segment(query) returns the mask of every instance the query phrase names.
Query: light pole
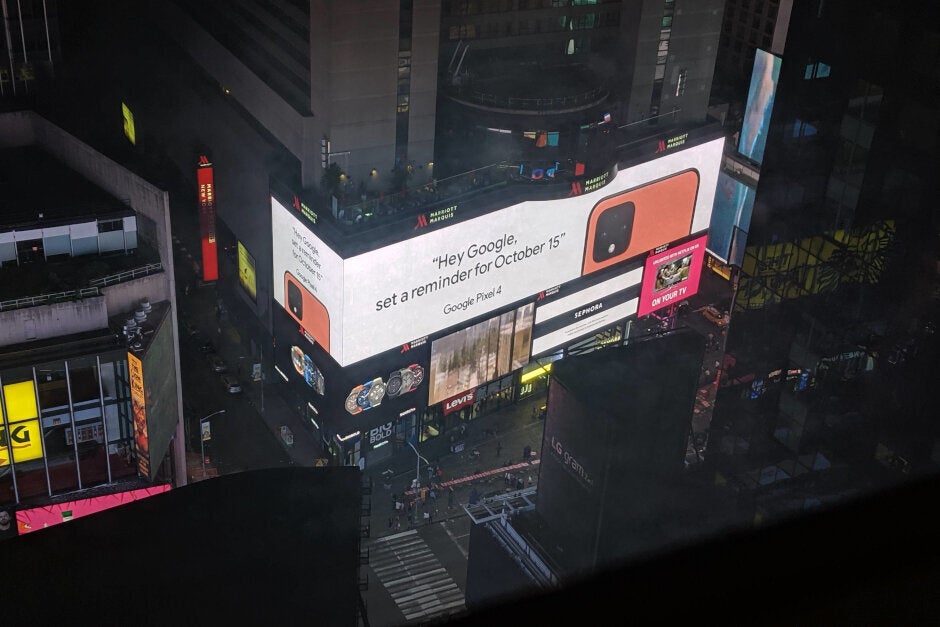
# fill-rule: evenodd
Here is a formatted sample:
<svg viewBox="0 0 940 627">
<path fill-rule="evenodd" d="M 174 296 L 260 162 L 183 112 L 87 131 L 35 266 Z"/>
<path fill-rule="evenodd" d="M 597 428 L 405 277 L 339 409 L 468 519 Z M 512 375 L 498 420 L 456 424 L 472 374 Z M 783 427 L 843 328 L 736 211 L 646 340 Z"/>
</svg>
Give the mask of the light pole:
<svg viewBox="0 0 940 627">
<path fill-rule="evenodd" d="M 408 440 L 408 445 L 412 448 L 416 455 L 416 476 L 414 488 L 416 495 L 418 489 L 420 485 L 420 464 L 421 460 L 424 460 L 426 464 L 430 465 L 430 463 L 427 459 L 422 457 L 418 452 L 414 445 Z"/>
<path fill-rule="evenodd" d="M 203 479 L 206 475 L 205 456 L 204 444 L 206 440 L 210 439 L 207 432 L 203 428 L 204 423 L 214 416 L 225 413 L 227 411 L 223 409 L 212 413 L 200 419 L 199 418 L 200 432 L 201 456 Z"/>
</svg>

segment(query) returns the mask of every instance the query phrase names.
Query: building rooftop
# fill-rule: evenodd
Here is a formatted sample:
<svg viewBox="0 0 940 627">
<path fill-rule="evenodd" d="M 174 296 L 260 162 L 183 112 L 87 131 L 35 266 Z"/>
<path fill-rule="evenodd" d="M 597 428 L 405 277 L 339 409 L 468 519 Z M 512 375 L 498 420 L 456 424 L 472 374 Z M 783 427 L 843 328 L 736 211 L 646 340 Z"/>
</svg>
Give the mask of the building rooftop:
<svg viewBox="0 0 940 627">
<path fill-rule="evenodd" d="M 96 218 L 135 215 L 126 202 L 113 197 L 37 146 L 0 149 L 0 231 L 32 229 L 73 223 Z"/>
<path fill-rule="evenodd" d="M 18 564 L 17 580 L 12 589 L 20 602 L 5 609 L 4 617 L 11 623 L 27 621 L 48 624 L 75 621 L 77 610 L 98 624 L 117 624 L 132 616 L 144 624 L 295 624 L 299 621 L 327 625 L 355 625 L 358 588 L 361 494 L 360 471 L 355 467 L 266 469 L 214 478 L 80 518 L 0 543 L 0 559 L 6 564 Z M 56 603 L 48 603 L 50 593 L 56 597 Z"/>
</svg>

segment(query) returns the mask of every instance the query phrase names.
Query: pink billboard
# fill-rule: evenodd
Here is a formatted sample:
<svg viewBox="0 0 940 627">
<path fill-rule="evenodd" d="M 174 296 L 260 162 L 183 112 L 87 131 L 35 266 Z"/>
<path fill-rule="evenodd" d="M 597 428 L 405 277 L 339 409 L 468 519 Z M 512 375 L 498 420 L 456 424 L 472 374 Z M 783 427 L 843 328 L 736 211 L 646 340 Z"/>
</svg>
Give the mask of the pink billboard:
<svg viewBox="0 0 940 627">
<path fill-rule="evenodd" d="M 704 260 L 707 235 L 649 256 L 646 261 L 638 307 L 638 316 L 644 316 L 663 307 L 675 304 L 697 293 Z"/>
<path fill-rule="evenodd" d="M 62 503 L 21 510 L 16 512 L 18 530 L 20 535 L 48 527 L 154 495 L 170 491 L 170 486 L 165 484 L 155 486 Z"/>
</svg>

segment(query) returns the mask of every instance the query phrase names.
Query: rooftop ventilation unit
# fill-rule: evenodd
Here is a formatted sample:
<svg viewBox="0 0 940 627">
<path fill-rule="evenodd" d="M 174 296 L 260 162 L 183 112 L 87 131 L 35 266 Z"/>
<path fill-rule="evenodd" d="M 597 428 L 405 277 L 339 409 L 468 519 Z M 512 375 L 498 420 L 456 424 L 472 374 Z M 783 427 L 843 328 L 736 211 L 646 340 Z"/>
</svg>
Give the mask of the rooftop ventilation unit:
<svg viewBox="0 0 940 627">
<path fill-rule="evenodd" d="M 149 299 L 144 299 L 140 301 L 139 309 L 143 310 L 145 314 L 149 316 L 152 311 L 152 307 L 150 303 Z"/>
</svg>

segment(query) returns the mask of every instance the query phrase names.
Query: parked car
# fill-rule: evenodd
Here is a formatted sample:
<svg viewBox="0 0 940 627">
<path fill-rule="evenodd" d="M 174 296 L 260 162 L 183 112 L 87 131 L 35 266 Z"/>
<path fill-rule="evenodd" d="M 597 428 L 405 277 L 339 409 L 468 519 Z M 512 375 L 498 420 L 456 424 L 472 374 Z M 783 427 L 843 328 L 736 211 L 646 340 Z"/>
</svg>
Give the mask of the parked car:
<svg viewBox="0 0 940 627">
<path fill-rule="evenodd" d="M 193 338 L 194 343 L 196 343 L 199 348 L 199 351 L 204 354 L 213 353 L 215 350 L 213 343 L 208 339 L 200 335 L 198 335 Z"/>
<path fill-rule="evenodd" d="M 222 374 L 220 378 L 228 393 L 233 394 L 242 392 L 242 387 L 239 380 L 235 375 L 228 373 Z"/>
<path fill-rule="evenodd" d="M 720 312 L 715 306 L 707 306 L 702 312 L 704 317 L 715 324 L 722 326 L 728 323 L 728 314 Z"/>
<path fill-rule="evenodd" d="M 208 353 L 206 359 L 213 371 L 219 373 L 223 373 L 227 371 L 227 367 L 223 359 L 218 355 L 214 353 Z"/>
</svg>

